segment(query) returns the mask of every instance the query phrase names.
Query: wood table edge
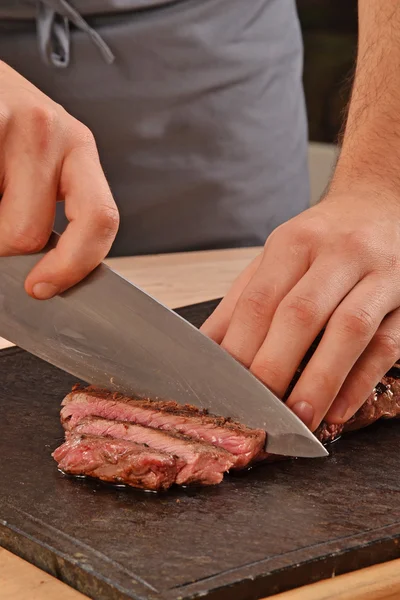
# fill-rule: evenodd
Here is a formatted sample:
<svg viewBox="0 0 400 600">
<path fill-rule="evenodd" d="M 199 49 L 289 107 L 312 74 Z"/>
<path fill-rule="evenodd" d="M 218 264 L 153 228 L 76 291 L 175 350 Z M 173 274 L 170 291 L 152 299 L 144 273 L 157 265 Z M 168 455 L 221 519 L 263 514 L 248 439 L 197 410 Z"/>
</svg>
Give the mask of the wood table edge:
<svg viewBox="0 0 400 600">
<path fill-rule="evenodd" d="M 388 562 L 312 584 L 263 599 L 264 600 L 396 600 L 400 598 L 400 558 Z M 0 596 L 2 600 L 26 600 L 29 585 L 29 600 L 52 600 L 57 597 L 57 600 L 89 600 L 89 598 L 45 572 L 1 547 L 0 548 Z"/>
<path fill-rule="evenodd" d="M 78 600 L 88 600 L 86 596 L 49 574 L 0 546 L 0 596 L 1 600 L 41 600 Z"/>
<path fill-rule="evenodd" d="M 263 599 L 264 600 L 396 600 L 400 599 L 400 558 L 390 561 L 355 571 L 311 584 L 286 592 Z"/>
</svg>

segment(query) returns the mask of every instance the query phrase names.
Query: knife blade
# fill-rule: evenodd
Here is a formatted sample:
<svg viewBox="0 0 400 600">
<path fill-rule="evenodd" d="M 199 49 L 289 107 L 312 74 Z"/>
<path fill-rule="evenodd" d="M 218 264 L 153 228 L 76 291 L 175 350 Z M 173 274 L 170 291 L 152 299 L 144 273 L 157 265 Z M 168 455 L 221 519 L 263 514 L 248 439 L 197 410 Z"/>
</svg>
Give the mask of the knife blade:
<svg viewBox="0 0 400 600">
<path fill-rule="evenodd" d="M 0 335 L 24 349 L 86 382 L 131 396 L 155 399 L 172 399 L 180 403 L 189 403 L 216 415 L 231 417 L 250 427 L 267 430 L 266 450 L 271 453 L 302 457 L 320 457 L 328 454 L 325 448 L 293 412 L 255 377 L 225 351 L 183 319 L 103 264 L 93 271 L 85 280 L 66 292 L 50 300 L 40 301 L 29 297 L 24 289 L 24 281 L 29 272 L 42 256 L 56 245 L 59 236 L 53 234 L 43 252 L 32 255 L 0 258 Z"/>
</svg>

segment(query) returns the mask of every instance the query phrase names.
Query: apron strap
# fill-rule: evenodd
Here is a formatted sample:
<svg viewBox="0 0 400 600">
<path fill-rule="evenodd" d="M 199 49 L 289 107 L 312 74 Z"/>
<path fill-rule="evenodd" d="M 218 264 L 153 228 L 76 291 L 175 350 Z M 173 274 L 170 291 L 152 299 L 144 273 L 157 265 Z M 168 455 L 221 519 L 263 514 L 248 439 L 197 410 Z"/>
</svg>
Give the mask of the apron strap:
<svg viewBox="0 0 400 600">
<path fill-rule="evenodd" d="M 59 68 L 65 68 L 69 65 L 70 59 L 70 33 L 69 22 L 73 23 L 78 29 L 88 34 L 94 44 L 96 45 L 107 64 L 110 64 L 116 59 L 108 46 L 97 32 L 92 28 L 88 24 L 76 10 L 71 6 L 67 0 L 39 0 L 38 4 L 37 23 L 37 31 L 40 54 L 47 65 Z"/>
</svg>

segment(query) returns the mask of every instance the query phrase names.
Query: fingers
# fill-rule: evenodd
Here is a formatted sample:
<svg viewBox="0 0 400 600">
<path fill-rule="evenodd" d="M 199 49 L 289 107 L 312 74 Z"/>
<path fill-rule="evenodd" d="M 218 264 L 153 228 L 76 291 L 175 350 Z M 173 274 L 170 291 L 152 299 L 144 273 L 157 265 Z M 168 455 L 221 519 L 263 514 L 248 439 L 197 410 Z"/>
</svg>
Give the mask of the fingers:
<svg viewBox="0 0 400 600">
<path fill-rule="evenodd" d="M 66 212 L 70 224 L 55 250 L 47 254 L 28 276 L 25 285 L 27 292 L 36 298 L 45 299 L 63 291 L 87 275 L 107 254 L 117 231 L 119 218 L 117 210 L 100 165 L 94 140 L 88 129 L 74 119 L 63 109 L 17 73 L 0 62 L 1 95 L 0 104 L 0 255 L 24 254 L 38 251 L 46 244 L 53 226 L 56 202 L 61 198 L 66 201 Z"/>
<path fill-rule="evenodd" d="M 283 244 L 279 237 L 276 242 L 271 240 L 271 244 L 266 246 L 262 260 L 259 267 L 240 296 L 234 310 L 227 330 L 221 345 L 232 355 L 245 366 L 249 367 L 265 338 L 277 307 L 284 297 L 306 272 L 309 266 L 309 255 L 307 246 L 301 246 L 294 254 L 292 245 L 286 240 Z"/>
<path fill-rule="evenodd" d="M 236 279 L 229 291 L 209 318 L 204 323 L 200 329 L 203 333 L 219 344 L 222 342 L 226 332 L 236 304 L 243 290 L 246 286 L 257 270 L 262 260 L 263 253 L 260 253 L 240 274 Z"/>
<path fill-rule="evenodd" d="M 118 229 L 119 221 L 118 212 L 100 164 L 93 138 L 88 135 L 87 141 L 73 148 L 66 157 L 62 167 L 60 183 L 61 196 L 65 198 L 66 214 L 69 223 L 56 248 L 48 253 L 35 267 L 26 280 L 25 287 L 28 293 L 38 299 L 46 299 L 58 294 L 79 282 L 101 262 L 109 251 Z"/>
<path fill-rule="evenodd" d="M 379 277 L 374 274 L 365 278 L 356 286 L 339 306 L 332 316 L 328 324 L 319 346 L 306 367 L 288 400 L 287 405 L 313 430 L 318 426 L 330 407 L 352 368 L 377 331 L 379 326 L 387 313 L 394 309 L 398 303 L 394 293 L 384 287 Z"/>
<path fill-rule="evenodd" d="M 393 365 L 398 359 L 400 355 L 400 310 L 399 308 L 385 318 L 375 335 L 350 372 L 338 395 L 334 401 L 325 418 L 329 423 L 344 423 L 351 418 L 364 403 L 377 383 Z"/>
<path fill-rule="evenodd" d="M 44 111 L 36 110 L 30 117 L 26 116 L 26 133 L 8 141 L 3 167 L 4 171 L 4 181 L 3 194 L 0 205 L 0 256 L 5 256 L 35 252 L 42 249 L 50 236 L 54 220 L 59 166 L 56 161 L 55 148 L 58 143 L 58 137 L 51 132 L 52 125 L 50 116 Z"/>
<path fill-rule="evenodd" d="M 251 364 L 251 371 L 280 397 L 284 395 L 299 365 L 315 339 L 324 327 L 334 311 L 343 299 L 358 281 L 360 275 L 359 270 L 349 263 L 344 263 L 335 255 L 330 254 L 318 256 L 308 271 L 279 304 L 274 315 L 266 338 Z"/>
</svg>

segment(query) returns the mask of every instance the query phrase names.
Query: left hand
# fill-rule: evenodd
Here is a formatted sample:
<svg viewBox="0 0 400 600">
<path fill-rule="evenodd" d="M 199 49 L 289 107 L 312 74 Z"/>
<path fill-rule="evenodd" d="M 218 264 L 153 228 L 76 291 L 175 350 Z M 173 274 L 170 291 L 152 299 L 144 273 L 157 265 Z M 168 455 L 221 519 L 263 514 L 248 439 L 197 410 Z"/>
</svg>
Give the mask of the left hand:
<svg viewBox="0 0 400 600">
<path fill-rule="evenodd" d="M 240 276 L 212 316 L 203 325 L 202 330 L 248 368 L 276 394 L 282 397 L 307 350 L 322 329 L 326 327 L 322 340 L 289 397 L 287 405 L 314 431 L 323 419 L 332 423 L 344 423 L 360 408 L 383 375 L 400 357 L 400 199 L 371 185 L 345 193 L 331 193 L 320 203 L 276 229 L 268 239 L 262 253 Z"/>
</svg>

